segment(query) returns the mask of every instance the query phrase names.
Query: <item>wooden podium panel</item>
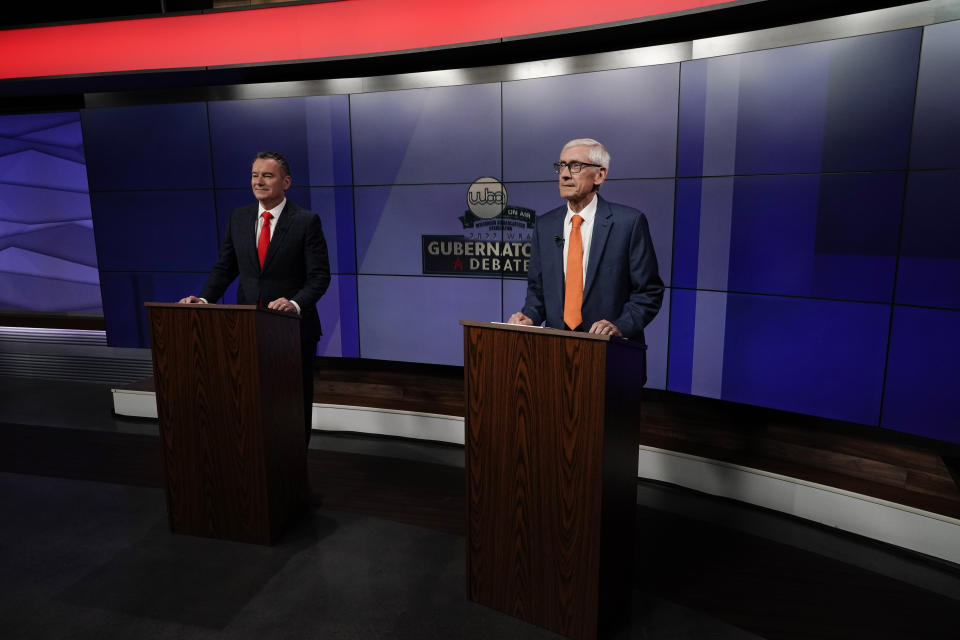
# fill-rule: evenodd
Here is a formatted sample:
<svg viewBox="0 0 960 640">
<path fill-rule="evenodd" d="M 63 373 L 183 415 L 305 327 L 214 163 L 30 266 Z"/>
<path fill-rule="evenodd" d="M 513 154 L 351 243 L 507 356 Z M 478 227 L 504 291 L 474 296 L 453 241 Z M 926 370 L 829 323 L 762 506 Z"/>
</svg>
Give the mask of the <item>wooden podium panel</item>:
<svg viewBox="0 0 960 640">
<path fill-rule="evenodd" d="M 280 535 L 286 522 L 305 504 L 308 493 L 303 428 L 303 413 L 298 317 L 251 306 L 147 303 L 151 333 L 160 434 L 165 466 L 168 510 L 172 532 L 272 545 Z"/>
<path fill-rule="evenodd" d="M 470 599 L 572 638 L 593 639 L 606 628 L 616 626 L 630 610 L 638 453 L 637 425 L 645 366 L 645 347 L 620 339 L 557 330 L 464 321 L 466 406 L 465 425 L 468 520 L 467 574 Z"/>
</svg>

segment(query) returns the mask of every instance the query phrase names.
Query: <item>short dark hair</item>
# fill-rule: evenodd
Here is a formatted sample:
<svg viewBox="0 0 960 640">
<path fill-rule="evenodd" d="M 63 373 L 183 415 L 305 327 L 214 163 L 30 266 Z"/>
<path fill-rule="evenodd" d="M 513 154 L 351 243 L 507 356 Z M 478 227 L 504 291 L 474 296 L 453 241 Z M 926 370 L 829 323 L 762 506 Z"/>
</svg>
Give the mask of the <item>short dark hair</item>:
<svg viewBox="0 0 960 640">
<path fill-rule="evenodd" d="M 271 159 L 276 161 L 281 166 L 288 176 L 292 175 L 289 164 L 285 157 L 278 152 L 270 151 L 259 151 L 255 157 L 255 161 L 258 159 Z"/>
</svg>

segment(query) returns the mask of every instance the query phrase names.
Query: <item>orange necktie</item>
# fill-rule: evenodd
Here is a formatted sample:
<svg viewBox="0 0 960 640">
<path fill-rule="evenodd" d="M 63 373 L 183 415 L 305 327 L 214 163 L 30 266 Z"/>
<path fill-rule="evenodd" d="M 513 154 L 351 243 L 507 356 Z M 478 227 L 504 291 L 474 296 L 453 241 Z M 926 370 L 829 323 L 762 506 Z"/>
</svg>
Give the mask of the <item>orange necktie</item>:
<svg viewBox="0 0 960 640">
<path fill-rule="evenodd" d="M 262 213 L 263 223 L 261 227 L 260 234 L 258 240 L 258 255 L 261 268 L 262 268 L 264 263 L 270 241 L 270 221 L 273 216 L 268 210 Z"/>
<path fill-rule="evenodd" d="M 583 248 L 580 227 L 584 219 L 578 215 L 574 215 L 571 220 L 572 227 L 570 232 L 565 282 L 564 315 L 564 321 L 568 328 L 575 329 L 582 323 L 582 316 L 581 311 L 583 295 Z"/>
</svg>

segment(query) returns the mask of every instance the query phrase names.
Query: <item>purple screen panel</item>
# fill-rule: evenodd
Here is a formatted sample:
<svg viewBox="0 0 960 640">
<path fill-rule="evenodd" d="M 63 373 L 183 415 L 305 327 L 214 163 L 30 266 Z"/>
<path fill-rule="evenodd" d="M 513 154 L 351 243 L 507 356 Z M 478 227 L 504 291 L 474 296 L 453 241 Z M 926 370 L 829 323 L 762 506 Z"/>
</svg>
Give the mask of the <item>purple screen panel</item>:
<svg viewBox="0 0 960 640">
<path fill-rule="evenodd" d="M 923 46 L 917 83 L 916 104 L 911 152 L 911 169 L 923 169 L 960 168 L 960 120 L 957 116 L 960 111 L 960 84 L 956 80 L 960 54 L 960 20 L 929 26 L 924 29 Z"/>
<path fill-rule="evenodd" d="M 362 94 L 351 96 L 351 114 L 355 176 L 355 184 L 363 185 L 418 184 L 444 182 L 472 182 L 480 176 L 501 177 L 500 126 L 500 87 L 497 83 Z"/>
<path fill-rule="evenodd" d="M 256 153 L 265 150 L 280 152 L 290 162 L 293 185 L 303 186 L 351 185 L 348 96 L 319 96 L 306 98 L 285 98 L 211 102 L 210 107 L 210 120 L 215 178 L 218 187 L 249 187 L 250 167 Z"/>
<path fill-rule="evenodd" d="M 563 144 L 574 138 L 594 138 L 604 144 L 612 154 L 611 169 L 620 178 L 672 177 L 675 173 L 677 106 L 680 67 L 677 63 L 656 66 L 508 82 L 503 85 L 504 178 L 509 181 L 548 180 L 553 179 L 552 165 L 558 158 Z"/>
<path fill-rule="evenodd" d="M 386 276 L 361 276 L 359 277 L 360 335 L 360 355 L 367 358 L 454 365 L 463 365 L 463 341 L 460 320 L 495 321 L 501 317 L 501 287 L 499 279 Z"/>
<path fill-rule="evenodd" d="M 866 424 L 878 424 L 890 313 L 888 305 L 751 295 L 728 294 L 726 301 L 722 399 Z"/>
<path fill-rule="evenodd" d="M 960 393 L 960 369 L 957 365 L 960 360 L 960 311 L 913 308 L 896 306 L 894 313 L 881 426 L 932 438 L 951 441 L 960 444 Z"/>
<path fill-rule="evenodd" d="M 317 348 L 317 356 L 359 358 L 359 344 L 357 306 L 357 280 L 355 275 L 333 275 L 327 291 L 316 305 L 322 327 L 322 335 Z"/>
<path fill-rule="evenodd" d="M 898 303 L 925 306 L 960 309 L 960 171 L 913 171 L 909 177 L 903 223 L 901 248 L 896 295 Z"/>
<path fill-rule="evenodd" d="M 213 186 L 210 145 L 206 102 L 180 104 L 101 108 L 84 110 L 82 114 L 84 139 L 91 192 L 142 189 L 182 189 L 209 188 Z"/>
<path fill-rule="evenodd" d="M 102 305 L 79 114 L 73 112 L 0 117 L 0 310 L 40 312 L 102 313 Z"/>
<path fill-rule="evenodd" d="M 94 192 L 91 197 L 93 207 L 100 267 L 102 271 L 197 271 L 208 270 L 217 258 L 218 234 L 212 190 L 183 191 L 155 191 Z"/>
</svg>

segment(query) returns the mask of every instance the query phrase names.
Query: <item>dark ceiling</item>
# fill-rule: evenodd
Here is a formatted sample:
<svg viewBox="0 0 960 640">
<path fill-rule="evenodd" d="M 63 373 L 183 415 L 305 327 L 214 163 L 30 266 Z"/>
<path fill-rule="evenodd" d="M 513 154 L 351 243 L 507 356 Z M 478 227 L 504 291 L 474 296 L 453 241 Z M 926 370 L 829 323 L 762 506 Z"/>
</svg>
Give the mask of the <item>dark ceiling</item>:
<svg viewBox="0 0 960 640">
<path fill-rule="evenodd" d="M 213 0 L 170 0 L 80 1 L 46 0 L 39 2 L 31 2 L 27 0 L 15 0 L 4 7 L 0 17 L 0 25 L 4 28 L 40 25 L 152 16 L 209 9 L 213 8 Z"/>
</svg>

